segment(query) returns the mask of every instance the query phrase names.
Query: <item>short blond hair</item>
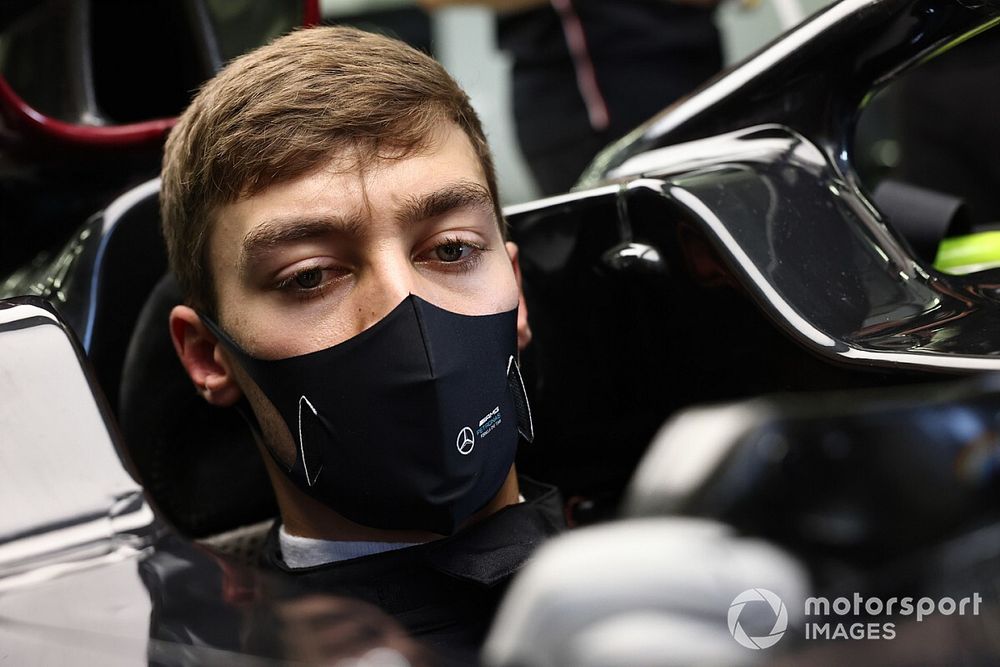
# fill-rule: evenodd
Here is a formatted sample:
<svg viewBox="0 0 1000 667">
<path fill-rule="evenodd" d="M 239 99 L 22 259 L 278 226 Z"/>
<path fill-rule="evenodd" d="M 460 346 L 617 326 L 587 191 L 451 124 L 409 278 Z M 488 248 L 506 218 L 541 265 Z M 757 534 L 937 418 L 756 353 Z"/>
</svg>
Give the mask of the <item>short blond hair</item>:
<svg viewBox="0 0 1000 667">
<path fill-rule="evenodd" d="M 481 164 L 500 221 L 495 172 L 481 124 L 465 93 L 436 60 L 396 40 L 343 26 L 297 30 L 235 60 L 204 85 L 168 136 L 163 163 L 161 194 L 162 227 L 171 268 L 190 305 L 214 316 L 216 308 L 213 278 L 207 266 L 206 250 L 214 212 L 220 207 L 319 168 L 348 149 L 363 157 L 405 156 L 425 145 L 442 121 L 452 121 L 466 133 Z"/>
</svg>

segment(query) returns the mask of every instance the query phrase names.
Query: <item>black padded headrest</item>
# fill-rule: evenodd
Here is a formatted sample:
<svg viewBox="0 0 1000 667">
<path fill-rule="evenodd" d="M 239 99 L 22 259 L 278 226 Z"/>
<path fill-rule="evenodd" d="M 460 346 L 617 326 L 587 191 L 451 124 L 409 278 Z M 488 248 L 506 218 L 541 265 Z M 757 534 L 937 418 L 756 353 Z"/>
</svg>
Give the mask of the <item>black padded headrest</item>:
<svg viewBox="0 0 1000 667">
<path fill-rule="evenodd" d="M 945 193 L 886 178 L 876 188 L 872 196 L 879 209 L 888 216 L 890 222 L 900 235 L 908 241 L 915 252 L 926 261 L 932 263 L 936 257 L 941 241 L 950 236 L 972 233 L 971 215 L 962 199 Z"/>
<path fill-rule="evenodd" d="M 169 274 L 158 282 L 141 312 L 126 354 L 121 387 L 119 413 L 124 442 L 138 475 L 153 505 L 165 519 L 185 535 L 195 538 L 204 537 L 277 516 L 277 506 L 250 428 L 235 409 L 222 409 L 211 406 L 198 395 L 175 353 L 169 335 L 168 320 L 171 309 L 182 302 L 180 288 Z"/>
</svg>

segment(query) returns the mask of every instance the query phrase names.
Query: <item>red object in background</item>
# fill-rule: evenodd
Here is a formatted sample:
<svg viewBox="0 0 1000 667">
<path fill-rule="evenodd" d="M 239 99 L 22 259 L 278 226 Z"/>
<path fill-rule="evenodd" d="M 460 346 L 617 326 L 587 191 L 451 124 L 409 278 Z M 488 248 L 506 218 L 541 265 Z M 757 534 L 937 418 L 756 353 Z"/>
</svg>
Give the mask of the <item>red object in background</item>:
<svg viewBox="0 0 1000 667">
<path fill-rule="evenodd" d="M 303 26 L 311 26 L 319 24 L 321 20 L 321 15 L 319 3 L 319 0 L 304 0 L 303 13 Z"/>
<path fill-rule="evenodd" d="M 84 147 L 131 147 L 162 142 L 167 133 L 176 122 L 176 117 L 157 119 L 132 124 L 99 126 L 67 123 L 44 115 L 31 107 L 12 89 L 6 79 L 0 76 L 0 109 L 10 124 L 20 130 L 58 141 Z"/>
<path fill-rule="evenodd" d="M 77 122 L 57 118 L 36 108 L 16 91 L 6 76 L 0 75 L 0 112 L 6 125 L 20 139 L 27 139 L 30 145 L 40 139 L 41 145 L 53 144 L 68 148 L 91 149 L 115 149 L 157 147 L 162 144 L 168 132 L 176 124 L 177 116 L 169 115 L 136 122 L 100 124 Z M 319 24 L 321 20 L 319 0 L 301 0 L 300 25 L 309 26 Z M 294 1 L 289 8 L 294 8 Z"/>
</svg>

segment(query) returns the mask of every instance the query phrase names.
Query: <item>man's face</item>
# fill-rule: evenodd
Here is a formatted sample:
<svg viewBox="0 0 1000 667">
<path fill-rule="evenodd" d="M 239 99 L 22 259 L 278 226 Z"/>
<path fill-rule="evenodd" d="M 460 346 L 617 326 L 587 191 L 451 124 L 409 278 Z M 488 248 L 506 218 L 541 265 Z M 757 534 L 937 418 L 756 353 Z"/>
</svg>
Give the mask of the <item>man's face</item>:
<svg viewBox="0 0 1000 667">
<path fill-rule="evenodd" d="M 343 342 L 380 320 L 411 293 L 445 309 L 467 315 L 485 315 L 511 310 L 519 304 L 520 291 L 515 274 L 516 247 L 503 242 L 484 174 L 468 138 L 456 125 L 443 124 L 424 149 L 400 159 L 377 160 L 360 172 L 352 155 L 340 156 L 319 170 L 275 186 L 218 210 L 209 241 L 209 256 L 217 298 L 219 323 L 249 354 L 267 360 L 307 354 Z M 235 369 L 267 432 L 277 424 L 273 410 Z M 290 452 L 290 438 L 267 434 L 279 451 Z M 518 336 L 523 344 L 527 327 L 522 314 Z"/>
</svg>

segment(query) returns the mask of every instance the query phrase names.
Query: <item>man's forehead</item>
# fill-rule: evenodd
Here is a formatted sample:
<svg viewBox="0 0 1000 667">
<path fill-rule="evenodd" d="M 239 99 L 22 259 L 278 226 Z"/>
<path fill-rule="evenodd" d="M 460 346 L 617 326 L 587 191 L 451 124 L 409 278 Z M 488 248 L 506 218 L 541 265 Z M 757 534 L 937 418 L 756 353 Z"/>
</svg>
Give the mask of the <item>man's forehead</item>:
<svg viewBox="0 0 1000 667">
<path fill-rule="evenodd" d="M 403 145 L 382 141 L 352 141 L 332 152 L 310 169 L 285 180 L 305 179 L 311 176 L 326 176 L 339 179 L 343 182 L 356 181 L 363 190 L 366 184 L 391 171 L 393 166 L 409 160 L 425 161 L 444 160 L 454 161 L 460 155 L 464 160 L 464 169 L 469 172 L 464 176 L 486 182 L 486 175 L 471 139 L 461 127 L 449 120 L 442 120 L 415 143 Z"/>
<path fill-rule="evenodd" d="M 387 197 L 394 202 L 404 201 L 413 191 L 413 185 L 429 190 L 436 186 L 434 176 L 439 175 L 442 181 L 450 179 L 479 183 L 487 192 L 491 192 L 481 161 L 466 133 L 455 122 L 440 122 L 418 145 L 403 147 L 388 145 L 370 146 L 354 143 L 338 150 L 314 167 L 286 179 L 277 179 L 261 190 L 244 194 L 235 201 L 217 208 L 214 218 L 231 222 L 236 218 L 252 222 L 255 216 L 269 217 L 263 210 L 274 204 L 292 206 L 297 209 L 307 209 L 314 205 L 329 210 L 333 204 L 344 216 L 358 217 L 371 214 L 373 188 L 378 188 L 382 204 Z M 412 165 L 407 174 L 398 170 L 399 165 Z"/>
<path fill-rule="evenodd" d="M 408 152 L 382 150 L 365 158 L 361 145 L 341 151 L 311 171 L 274 184 L 253 195 L 244 197 L 217 210 L 208 241 L 210 261 L 220 267 L 226 265 L 241 270 L 268 250 L 298 239 L 314 238 L 332 232 L 358 237 L 365 235 L 374 215 L 390 216 L 398 223 L 429 217 L 452 208 L 465 207 L 487 209 L 502 237 L 492 190 L 488 187 L 483 167 L 467 135 L 455 123 L 444 123 L 420 146 Z"/>
</svg>

